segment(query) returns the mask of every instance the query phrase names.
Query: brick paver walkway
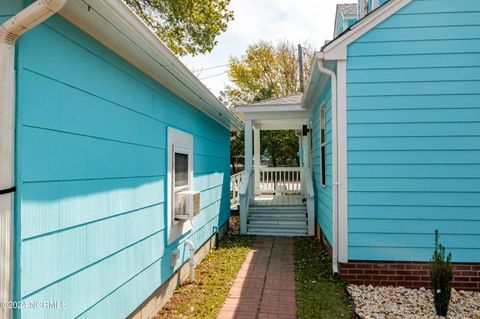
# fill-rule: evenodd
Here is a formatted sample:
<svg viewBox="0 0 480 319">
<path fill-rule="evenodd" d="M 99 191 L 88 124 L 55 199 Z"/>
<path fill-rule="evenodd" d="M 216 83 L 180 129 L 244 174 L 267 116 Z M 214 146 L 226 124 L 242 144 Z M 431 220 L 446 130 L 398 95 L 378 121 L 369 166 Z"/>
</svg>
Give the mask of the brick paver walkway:
<svg viewBox="0 0 480 319">
<path fill-rule="evenodd" d="M 294 319 L 296 311 L 295 284 L 293 266 L 293 238 L 281 237 L 263 237 L 257 236 L 253 249 L 249 253 L 233 285 L 217 319 L 278 319 Z"/>
</svg>

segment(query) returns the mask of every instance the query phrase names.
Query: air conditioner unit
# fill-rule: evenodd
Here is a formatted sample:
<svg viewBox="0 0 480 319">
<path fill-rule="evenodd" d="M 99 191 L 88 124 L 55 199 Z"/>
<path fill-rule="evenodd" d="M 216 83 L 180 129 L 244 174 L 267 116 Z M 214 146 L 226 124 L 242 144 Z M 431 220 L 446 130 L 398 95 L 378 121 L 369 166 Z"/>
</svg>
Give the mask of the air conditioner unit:
<svg viewBox="0 0 480 319">
<path fill-rule="evenodd" d="M 200 192 L 196 191 L 181 191 L 176 194 L 175 203 L 175 218 L 179 220 L 191 220 L 200 213 Z"/>
</svg>

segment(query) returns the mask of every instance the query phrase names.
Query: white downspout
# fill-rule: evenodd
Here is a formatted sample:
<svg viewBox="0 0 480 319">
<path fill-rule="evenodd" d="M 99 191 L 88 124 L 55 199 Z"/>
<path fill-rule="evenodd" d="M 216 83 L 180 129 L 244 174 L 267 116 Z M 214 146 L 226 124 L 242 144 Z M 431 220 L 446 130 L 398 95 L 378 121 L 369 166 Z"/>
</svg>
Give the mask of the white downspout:
<svg viewBox="0 0 480 319">
<path fill-rule="evenodd" d="M 339 232 L 338 229 L 338 195 L 339 191 L 338 166 L 337 155 L 338 157 L 338 126 L 337 87 L 337 78 L 335 73 L 331 70 L 325 67 L 323 57 L 318 59 L 318 67 L 320 72 L 325 74 L 331 78 L 331 98 L 332 120 L 332 172 L 333 177 L 332 194 L 333 200 L 332 198 L 333 205 L 332 209 L 333 221 L 332 266 L 333 273 L 338 273 Z"/>
<path fill-rule="evenodd" d="M 38 0 L 5 22 L 0 27 L 0 224 L 2 228 L 0 234 L 0 301 L 13 301 L 12 287 L 13 269 L 13 224 L 15 182 L 14 178 L 15 148 L 14 144 L 15 134 L 15 81 L 15 43 L 19 37 L 57 12 L 64 6 L 67 0 Z M 0 307 L 0 318 L 11 318 L 12 314 L 10 310 L 4 307 Z"/>
<path fill-rule="evenodd" d="M 195 259 L 194 261 L 195 253 L 195 247 L 193 243 L 189 240 L 185 240 L 185 244 L 189 246 L 189 257 L 190 275 L 190 282 L 193 283 L 195 282 Z"/>
</svg>

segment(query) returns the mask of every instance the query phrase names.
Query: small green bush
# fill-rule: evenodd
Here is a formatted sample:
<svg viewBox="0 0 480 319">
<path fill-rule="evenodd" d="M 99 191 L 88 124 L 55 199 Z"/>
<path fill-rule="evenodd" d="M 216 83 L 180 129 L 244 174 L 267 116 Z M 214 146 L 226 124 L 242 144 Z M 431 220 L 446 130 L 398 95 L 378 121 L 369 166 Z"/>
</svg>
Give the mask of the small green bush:
<svg viewBox="0 0 480 319">
<path fill-rule="evenodd" d="M 451 295 L 451 283 L 453 279 L 453 272 L 451 262 L 451 252 L 445 258 L 445 248 L 439 241 L 439 234 L 437 229 L 435 232 L 435 248 L 430 265 L 430 272 L 432 291 L 434 299 L 434 305 L 438 316 L 446 316 Z"/>
</svg>

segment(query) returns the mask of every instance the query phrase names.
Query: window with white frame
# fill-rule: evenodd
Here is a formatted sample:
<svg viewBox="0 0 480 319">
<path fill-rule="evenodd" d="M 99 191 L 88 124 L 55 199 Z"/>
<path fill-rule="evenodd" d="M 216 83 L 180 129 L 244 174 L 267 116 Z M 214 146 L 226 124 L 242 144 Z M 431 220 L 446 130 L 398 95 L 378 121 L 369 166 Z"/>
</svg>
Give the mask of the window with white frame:
<svg viewBox="0 0 480 319">
<path fill-rule="evenodd" d="M 186 202 L 184 196 L 177 196 L 180 192 L 192 190 L 193 178 L 193 136 L 183 131 L 171 128 L 168 128 L 168 169 L 167 186 L 168 236 L 169 244 L 193 228 L 190 220 L 181 220 L 176 218 L 176 214 L 181 214 L 185 209 Z"/>
<path fill-rule="evenodd" d="M 326 111 L 325 106 L 321 106 L 320 123 L 320 128 L 321 156 L 321 184 L 326 187 Z"/>
<path fill-rule="evenodd" d="M 189 178 L 189 157 L 190 155 L 187 149 L 179 148 L 174 146 L 173 154 L 173 167 L 172 171 L 173 175 L 172 182 L 173 194 L 172 198 L 174 211 L 173 214 L 174 220 L 176 220 L 176 216 L 181 214 L 185 211 L 186 201 L 186 197 L 179 197 L 178 195 L 180 192 L 189 190 L 190 181 Z"/>
</svg>

